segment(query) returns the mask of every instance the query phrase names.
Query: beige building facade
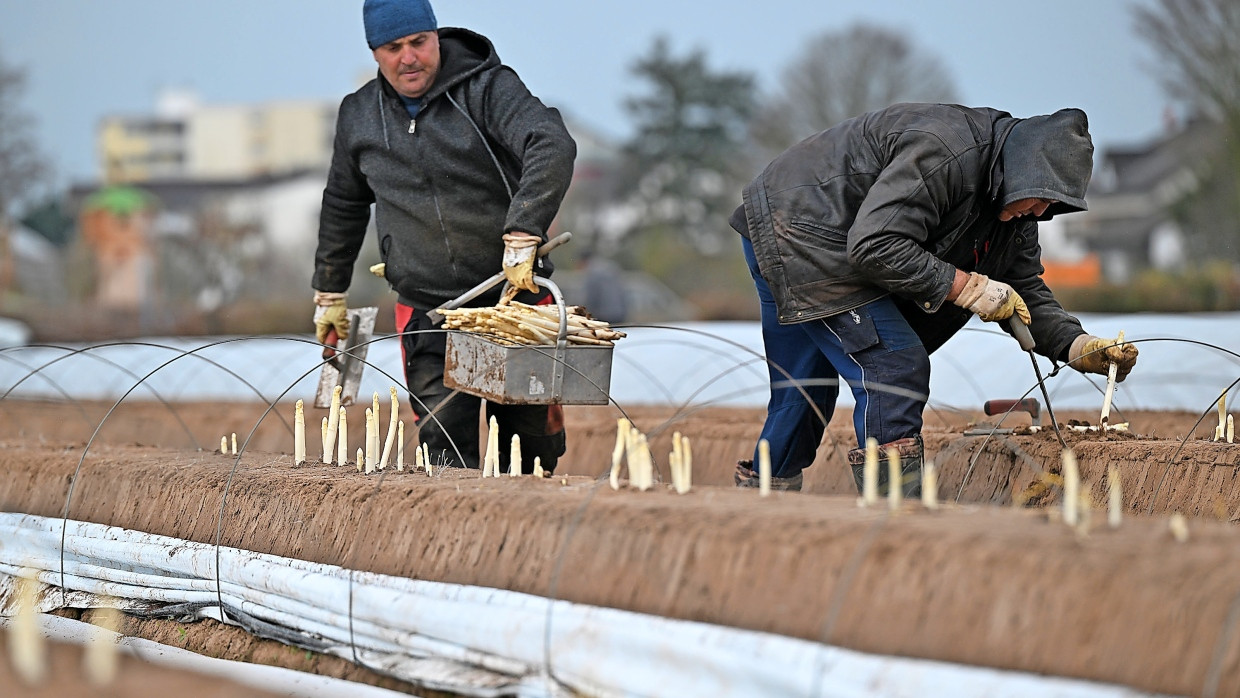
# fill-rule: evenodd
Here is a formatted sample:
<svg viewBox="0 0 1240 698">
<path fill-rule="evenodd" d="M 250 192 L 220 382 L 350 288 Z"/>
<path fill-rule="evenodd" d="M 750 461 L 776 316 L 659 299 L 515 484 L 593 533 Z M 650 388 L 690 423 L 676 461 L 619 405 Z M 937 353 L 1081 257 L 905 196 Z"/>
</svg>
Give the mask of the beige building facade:
<svg viewBox="0 0 1240 698">
<path fill-rule="evenodd" d="M 276 101 L 243 105 L 203 105 L 186 92 L 162 94 L 154 114 L 134 116 L 115 116 L 104 119 L 98 131 L 98 150 L 106 183 L 139 183 L 157 180 L 191 179 L 200 181 L 233 180 L 311 170 L 325 171 L 330 163 L 337 104 L 323 101 L 303 100 Z"/>
</svg>

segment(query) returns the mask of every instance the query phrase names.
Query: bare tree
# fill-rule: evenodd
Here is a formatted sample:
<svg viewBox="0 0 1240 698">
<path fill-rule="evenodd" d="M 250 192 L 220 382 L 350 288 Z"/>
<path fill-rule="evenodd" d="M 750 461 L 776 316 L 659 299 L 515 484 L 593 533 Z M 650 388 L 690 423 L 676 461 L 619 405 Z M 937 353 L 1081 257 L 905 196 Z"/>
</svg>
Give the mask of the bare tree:
<svg viewBox="0 0 1240 698">
<path fill-rule="evenodd" d="M 31 134 L 32 123 L 29 116 L 21 110 L 18 103 L 25 80 L 24 73 L 0 60 L 0 297 L 4 296 L 15 284 L 16 264 L 10 242 L 10 216 L 13 205 L 33 193 L 47 176 L 46 166 Z"/>
<path fill-rule="evenodd" d="M 761 158 L 780 152 L 797 141 L 849 118 L 899 102 L 954 102 L 956 90 L 950 74 L 938 58 L 918 49 L 901 33 L 878 26 L 858 24 L 844 30 L 826 32 L 810 40 L 804 51 L 785 68 L 775 93 L 765 100 L 766 106 L 753 122 L 754 140 L 762 151 Z"/>
<path fill-rule="evenodd" d="M 1156 65 L 1162 85 L 1169 95 L 1187 102 L 1199 112 L 1232 124 L 1240 130 L 1240 4 L 1234 0 L 1155 0 L 1152 6 L 1137 6 L 1134 11 L 1137 32 L 1159 56 Z"/>
<path fill-rule="evenodd" d="M 20 108 L 20 101 L 25 83 L 24 71 L 8 65 L 0 58 L 0 226 L 6 221 L 13 205 L 35 192 L 46 180 L 49 174 L 45 159 L 38 147 L 32 132 L 33 122 L 30 116 Z"/>
<path fill-rule="evenodd" d="M 1193 164 L 1199 185 L 1172 206 L 1171 215 L 1188 228 L 1192 246 L 1240 259 L 1236 244 L 1240 237 L 1240 227 L 1234 222 L 1240 219 L 1240 3 L 1235 0 L 1155 0 L 1149 5 L 1134 8 L 1135 28 L 1156 55 L 1155 68 L 1166 94 L 1188 104 L 1194 115 L 1216 122 L 1221 128 L 1221 141 L 1214 157 L 1206 157 Z"/>
</svg>

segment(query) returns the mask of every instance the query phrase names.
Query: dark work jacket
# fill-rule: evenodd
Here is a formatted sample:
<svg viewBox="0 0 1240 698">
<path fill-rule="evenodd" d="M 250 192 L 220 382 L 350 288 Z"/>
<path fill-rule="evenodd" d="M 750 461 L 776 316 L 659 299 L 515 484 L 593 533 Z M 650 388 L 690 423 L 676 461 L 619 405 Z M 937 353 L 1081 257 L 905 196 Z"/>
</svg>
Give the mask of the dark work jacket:
<svg viewBox="0 0 1240 698">
<path fill-rule="evenodd" d="M 1001 152 L 1006 138 L 1021 120 L 997 110 L 950 105 L 900 104 L 843 122 L 805 140 L 781 154 L 744 190 L 742 207 L 733 215 L 733 226 L 750 238 L 762 276 L 771 288 L 783 325 L 839 314 L 892 293 L 902 308 L 917 307 L 924 313 L 941 313 L 946 324 L 963 325 L 969 315 L 953 305 L 943 306 L 957 269 L 982 273 L 1011 285 L 1027 303 L 1033 319 L 1031 330 L 1040 353 L 1060 359 L 1081 328 L 1079 322 L 1063 310 L 1043 281 L 1036 221 L 1017 219 L 1006 223 L 998 221 L 1003 174 Z M 1051 213 L 1081 209 L 1093 150 L 1090 145 L 1085 155 L 1083 182 L 1079 171 L 1067 176 L 1047 166 L 1036 181 L 1070 179 L 1037 186 L 1041 196 L 1050 188 L 1078 205 L 1057 205 Z M 1056 137 L 1039 120 L 1021 142 Z"/>
<path fill-rule="evenodd" d="M 519 230 L 545 238 L 571 179 L 576 147 L 559 114 L 532 95 L 513 70 L 502 64 L 488 39 L 464 29 L 440 29 L 441 68 L 415 119 L 411 119 L 400 97 L 381 75 L 344 99 L 339 110 L 332 162 L 322 204 L 313 288 L 336 293 L 347 290 L 374 204 L 380 254 L 386 265 L 386 278 L 406 304 L 426 310 L 450 301 L 502 269 L 503 233 Z M 496 302 L 500 288 L 478 299 L 482 305 Z M 550 274 L 550 263 L 539 273 Z"/>
</svg>

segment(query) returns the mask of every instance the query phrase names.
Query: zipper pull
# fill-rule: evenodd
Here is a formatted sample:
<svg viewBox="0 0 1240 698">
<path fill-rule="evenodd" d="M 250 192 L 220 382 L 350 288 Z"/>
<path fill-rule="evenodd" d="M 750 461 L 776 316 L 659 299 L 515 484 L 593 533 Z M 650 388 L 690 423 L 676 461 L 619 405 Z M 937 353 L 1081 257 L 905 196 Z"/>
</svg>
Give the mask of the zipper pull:
<svg viewBox="0 0 1240 698">
<path fill-rule="evenodd" d="M 411 119 L 409 125 L 408 134 L 414 134 L 416 129 L 416 119 Z"/>
</svg>

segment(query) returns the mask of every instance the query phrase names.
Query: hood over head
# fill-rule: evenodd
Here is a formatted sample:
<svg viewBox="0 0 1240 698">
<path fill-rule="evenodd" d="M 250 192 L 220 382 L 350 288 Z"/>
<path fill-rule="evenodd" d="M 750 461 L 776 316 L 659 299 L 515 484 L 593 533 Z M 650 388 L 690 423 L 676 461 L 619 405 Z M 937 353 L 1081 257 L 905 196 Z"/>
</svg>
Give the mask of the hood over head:
<svg viewBox="0 0 1240 698">
<path fill-rule="evenodd" d="M 1049 199 L 1054 201 L 1038 220 L 1048 220 L 1054 215 L 1086 210 L 1085 194 L 1091 178 L 1093 147 L 1086 114 L 1078 109 L 1064 109 L 1051 114 L 1022 119 L 1013 126 L 1002 147 L 1001 158 L 1003 173 L 999 205 L 1005 206 L 1014 201 L 1029 198 Z"/>
<path fill-rule="evenodd" d="M 443 27 L 438 30 L 441 57 L 440 70 L 432 86 L 421 99 L 424 104 L 429 102 L 456 85 L 485 70 L 501 65 L 500 59 L 491 41 L 482 35 L 467 29 L 452 27 Z M 397 96 L 395 91 L 382 76 L 382 72 L 378 70 L 377 77 L 383 91 L 393 98 Z"/>
</svg>

